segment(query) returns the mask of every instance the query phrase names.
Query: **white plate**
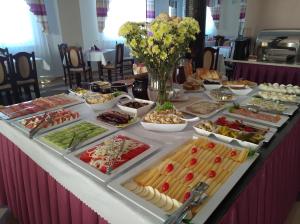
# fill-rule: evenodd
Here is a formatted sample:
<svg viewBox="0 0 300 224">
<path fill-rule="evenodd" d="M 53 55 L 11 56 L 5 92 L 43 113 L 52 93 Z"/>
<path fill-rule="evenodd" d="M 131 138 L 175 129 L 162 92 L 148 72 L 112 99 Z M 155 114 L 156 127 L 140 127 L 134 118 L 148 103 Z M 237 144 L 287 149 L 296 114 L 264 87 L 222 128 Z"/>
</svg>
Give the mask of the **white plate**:
<svg viewBox="0 0 300 224">
<path fill-rule="evenodd" d="M 214 136 L 218 139 L 227 143 L 231 143 L 234 141 L 239 142 L 237 143 L 243 147 L 244 147 L 252 149 L 258 149 L 260 146 L 260 144 L 257 144 L 241 140 L 230 137 L 212 132 L 197 127 L 198 124 L 197 124 L 193 126 L 194 130 L 199 134 L 207 137 Z M 269 128 L 269 131 L 265 134 L 264 139 L 261 143 L 264 142 L 269 142 L 275 134 L 277 131 L 277 129 L 275 128 Z M 244 124 L 253 126 L 254 127 L 266 129 L 266 127 L 261 125 L 250 123 L 252 122 L 245 122 L 243 121 Z M 213 118 L 212 117 L 211 121 L 214 122 L 221 116 L 217 116 Z M 231 119 L 227 117 L 225 118 L 229 121 L 233 121 L 236 119 Z"/>
<path fill-rule="evenodd" d="M 111 108 L 115 106 L 121 98 L 126 97 L 129 99 L 132 99 L 132 97 L 130 97 L 130 96 L 126 94 L 123 94 L 107 102 L 98 104 L 90 104 L 86 102 L 86 106 L 87 105 L 91 108 L 96 111 L 106 110 Z"/>
<path fill-rule="evenodd" d="M 231 113 L 230 113 L 228 109 L 224 111 L 223 114 L 233 117 L 239 118 L 245 120 L 251 121 L 255 123 L 258 123 L 273 127 L 277 127 L 278 128 L 282 126 L 289 118 L 288 116 L 280 115 L 278 115 L 282 118 L 276 123 L 270 122 L 249 117 L 237 114 Z M 269 113 L 260 112 L 260 113 L 274 115 Z"/>
<path fill-rule="evenodd" d="M 42 137 L 51 133 L 54 132 L 62 130 L 78 124 L 82 122 L 88 122 L 106 129 L 108 130 L 99 135 L 89 139 L 85 141 L 80 143 L 76 148 L 78 149 L 97 140 L 109 135 L 117 131 L 119 129 L 113 127 L 102 124 L 96 123 L 94 121 L 84 120 L 79 120 L 81 121 L 73 122 L 73 123 L 51 131 L 40 135 L 38 135 L 33 139 L 36 141 L 50 149 L 60 155 L 64 155 L 70 153 L 69 148 L 68 148 L 64 150 L 58 147 L 57 145 L 49 143 L 43 140 Z"/>
<path fill-rule="evenodd" d="M 166 150 L 162 150 L 151 158 L 145 162 L 141 164 L 134 169 L 132 169 L 125 174 L 115 179 L 115 180 L 108 184 L 108 187 L 117 193 L 121 196 L 153 216 L 158 220 L 154 223 L 162 223 L 167 220 L 168 216 L 164 211 L 132 192 L 123 187 L 122 184 L 126 182 L 142 172 L 152 167 L 164 158 L 168 154 L 174 153 L 178 146 L 171 149 Z M 212 197 L 207 199 L 205 203 L 201 209 L 192 220 L 191 222 L 199 224 L 204 223 L 218 206 L 243 175 L 249 168 L 259 155 L 260 154 L 256 153 L 251 157 L 249 158 L 237 168 L 222 186 Z M 217 140 L 210 140 L 213 142 L 225 144 Z M 234 146 L 236 150 L 242 148 Z M 226 144 L 225 145 L 232 147 L 234 145 Z"/>
<path fill-rule="evenodd" d="M 134 99 L 127 100 L 121 103 L 118 103 L 117 106 L 122 110 L 129 113 L 134 114 L 138 116 L 141 116 L 148 112 L 153 106 L 154 106 L 155 102 L 147 100 L 145 100 L 136 98 Z M 130 102 L 134 102 L 134 101 L 142 103 L 145 103 L 149 105 L 146 105 L 137 109 L 125 106 L 126 103 Z"/>
<path fill-rule="evenodd" d="M 228 104 L 225 104 L 219 108 L 215 110 L 210 113 L 206 114 L 199 114 L 191 112 L 185 108 L 187 107 L 197 103 L 203 102 L 203 101 L 205 102 L 218 103 L 218 102 L 210 100 L 199 100 L 193 103 L 180 108 L 178 109 L 181 111 L 185 113 L 200 117 L 201 118 L 208 118 L 216 114 L 225 108 Z"/>
<path fill-rule="evenodd" d="M 297 105 L 287 104 L 284 105 L 288 108 L 286 110 L 282 111 L 283 116 L 284 115 L 288 115 L 290 116 L 292 115 L 297 111 L 298 107 Z M 248 98 L 240 103 L 241 106 L 253 105 L 250 103 L 251 99 L 251 98 L 252 97 Z M 268 100 L 263 99 L 263 100 L 268 101 Z"/>
<path fill-rule="evenodd" d="M 21 131 L 27 135 L 29 136 L 30 132 L 30 129 L 27 128 L 22 125 L 21 122 L 25 119 L 31 118 L 45 113 L 45 112 L 41 113 L 38 113 L 34 115 L 30 115 L 22 118 L 20 120 L 19 118 L 14 120 L 13 120 L 11 124 L 16 127 Z M 40 134 L 44 133 L 49 131 L 60 127 L 65 126 L 72 123 L 80 120 L 81 119 L 80 116 L 77 118 L 72 120 L 66 121 L 62 123 L 55 125 L 47 127 L 49 128 L 44 128 L 37 132 Z M 58 111 L 56 110 L 49 110 L 49 112 L 56 111 Z M 58 110 L 62 110 L 63 109 L 58 109 Z M 75 110 L 74 112 L 76 112 Z"/>
<path fill-rule="evenodd" d="M 138 162 L 145 159 L 157 151 L 161 145 L 151 140 L 134 135 L 124 131 L 119 131 L 96 142 L 92 144 L 88 145 L 81 149 L 71 153 L 67 155 L 65 155 L 65 158 L 77 166 L 85 172 L 102 182 L 107 182 L 116 177 L 122 173 L 126 172 L 129 168 Z M 123 164 L 112 171 L 111 174 L 105 174 L 93 167 L 87 163 L 84 162 L 79 159 L 80 154 L 87 150 L 88 149 L 93 147 L 117 135 L 123 135 L 135 140 L 140 141 L 138 142 L 144 143 L 150 146 L 151 147 L 142 153 Z"/>
<path fill-rule="evenodd" d="M 249 94 L 254 90 L 251 88 L 237 89 L 231 88 L 229 87 L 230 90 L 235 94 L 240 96 L 244 96 Z"/>
</svg>

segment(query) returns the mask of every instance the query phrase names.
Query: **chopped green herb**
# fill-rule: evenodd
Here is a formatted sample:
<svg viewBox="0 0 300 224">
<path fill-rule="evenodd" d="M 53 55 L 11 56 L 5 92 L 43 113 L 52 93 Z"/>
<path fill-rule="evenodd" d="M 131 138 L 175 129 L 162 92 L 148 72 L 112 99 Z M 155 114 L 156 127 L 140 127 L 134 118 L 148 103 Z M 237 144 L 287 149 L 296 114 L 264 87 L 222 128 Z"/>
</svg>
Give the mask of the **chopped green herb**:
<svg viewBox="0 0 300 224">
<path fill-rule="evenodd" d="M 157 111 L 161 111 L 174 109 L 174 105 L 170 102 L 165 102 L 164 104 L 160 105 L 159 104 L 156 108 Z"/>
</svg>

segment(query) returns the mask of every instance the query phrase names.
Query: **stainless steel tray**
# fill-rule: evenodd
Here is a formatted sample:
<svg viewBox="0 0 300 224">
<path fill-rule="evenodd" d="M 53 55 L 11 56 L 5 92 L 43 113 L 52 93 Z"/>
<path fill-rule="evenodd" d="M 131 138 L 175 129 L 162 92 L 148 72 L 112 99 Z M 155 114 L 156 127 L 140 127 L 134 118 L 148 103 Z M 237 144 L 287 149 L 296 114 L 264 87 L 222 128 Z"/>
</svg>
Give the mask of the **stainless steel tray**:
<svg viewBox="0 0 300 224">
<path fill-rule="evenodd" d="M 46 113 L 44 112 L 41 113 L 37 113 L 33 115 L 29 115 L 22 118 L 17 118 L 10 121 L 11 125 L 19 129 L 20 131 L 29 136 L 30 131 L 31 130 L 25 127 L 21 124 L 22 120 L 33 117 Z M 41 134 L 57 128 L 59 128 L 67 125 L 80 120 L 81 119 L 80 117 L 69 121 L 66 121 L 60 124 L 54 125 L 47 128 L 44 128 L 39 131 L 38 134 Z M 57 111 L 57 110 L 61 110 L 63 108 L 59 109 L 46 111 L 48 112 Z"/>
<path fill-rule="evenodd" d="M 59 147 L 54 144 L 49 143 L 43 140 L 43 138 L 44 136 L 53 132 L 59 131 L 81 123 L 84 122 L 88 122 L 93 124 L 104 128 L 108 130 L 107 131 L 99 135 L 89 139 L 85 141 L 80 143 L 76 148 L 78 149 L 84 146 L 93 142 L 109 135 L 110 135 L 118 130 L 118 129 L 105 125 L 93 122 L 94 121 L 84 120 L 79 120 L 81 121 L 74 122 L 68 125 L 66 125 L 60 128 L 38 135 L 33 139 L 47 148 L 59 154 L 60 155 L 65 155 L 69 153 L 70 153 L 70 148 L 64 149 L 59 148 Z"/>
<path fill-rule="evenodd" d="M 282 112 L 283 115 L 287 115 L 290 116 L 294 114 L 298 109 L 298 106 L 297 105 L 289 104 L 288 104 L 282 103 L 285 104 L 288 108 Z M 252 97 L 245 99 L 247 100 L 242 101 L 240 105 L 242 106 L 253 105 L 250 102 L 251 98 Z M 266 101 L 268 101 L 267 99 Z"/>
<path fill-rule="evenodd" d="M 148 157 L 157 151 L 161 145 L 151 140 L 134 135 L 129 133 L 125 131 L 119 131 L 111 135 L 106 137 L 95 143 L 86 146 L 78 150 L 67 155 L 65 155 L 65 158 L 88 174 L 101 181 L 102 182 L 107 182 L 116 177 L 122 173 L 126 172 L 130 167 L 137 163 L 141 161 L 143 161 Z M 118 135 L 123 135 L 141 142 L 146 144 L 150 146 L 150 148 L 145 151 L 137 156 L 128 161 L 122 165 L 118 167 L 111 172 L 111 174 L 105 174 L 100 171 L 94 167 L 84 162 L 79 159 L 79 155 L 83 152 L 95 146 L 100 144 L 106 140 Z"/>
<path fill-rule="evenodd" d="M 260 120 L 245 116 L 237 114 L 231 113 L 230 113 L 228 109 L 224 111 L 223 110 L 223 114 L 233 117 L 234 117 L 241 119 L 251 121 L 255 123 L 258 123 L 273 127 L 277 127 L 278 128 L 282 126 L 282 125 L 286 123 L 286 122 L 289 118 L 288 116 L 280 115 L 278 115 L 282 118 L 276 123 L 268 122 L 269 121 Z M 269 113 L 260 112 L 260 113 L 269 114 Z"/>
<path fill-rule="evenodd" d="M 136 167 L 125 174 L 117 178 L 107 185 L 108 187 L 117 193 L 125 199 L 129 201 L 146 212 L 154 216 L 157 221 L 154 223 L 163 223 L 167 220 L 168 216 L 165 212 L 151 203 L 140 197 L 134 193 L 128 190 L 122 186 L 123 183 L 131 179 L 145 170 L 153 166 L 168 154 L 173 152 L 177 149 L 175 148 L 168 150 L 163 150 L 145 162 Z M 206 199 L 206 203 L 191 221 L 193 223 L 198 223 L 196 224 L 204 223 L 226 196 L 238 181 L 249 168 L 259 155 L 257 152 L 252 157 L 248 158 L 243 164 L 241 164 L 217 192 L 210 198 Z M 217 140 L 210 140 L 217 143 L 224 144 L 228 146 L 232 147 L 232 145 L 221 142 Z M 240 147 L 233 146 L 237 149 Z M 194 138 L 198 138 L 195 135 Z"/>
<path fill-rule="evenodd" d="M 238 100 L 238 96 L 233 94 L 232 92 L 232 99 L 230 100 L 220 100 L 215 97 L 211 94 L 211 91 L 206 90 L 205 93 L 211 100 L 221 102 L 227 103 L 230 102 L 234 102 Z"/>
<path fill-rule="evenodd" d="M 73 102 L 68 104 L 63 105 L 59 105 L 55 107 L 39 111 L 35 113 L 30 114 L 26 114 L 26 115 L 14 118 L 12 118 L 8 117 L 5 113 L 0 112 L 0 119 L 4 120 L 13 121 L 17 119 L 21 119 L 29 116 L 33 116 L 41 113 L 58 109 L 63 108 L 65 108 L 73 106 L 84 103 L 85 102 L 84 99 L 81 99 L 75 96 L 73 96 L 65 94 L 60 94 L 58 95 L 63 95 L 63 97 L 74 99 L 77 100 Z M 32 101 L 27 101 L 30 102 Z"/>
<path fill-rule="evenodd" d="M 240 146 L 252 149 L 259 149 L 263 142 L 267 143 L 268 142 L 271 140 L 277 131 L 277 129 L 276 128 L 268 127 L 251 122 L 247 122 L 243 121 L 244 124 L 253 126 L 258 128 L 262 128 L 264 129 L 268 128 L 270 130 L 264 135 L 265 139 L 260 142 L 260 144 L 256 144 L 251 142 L 241 140 L 226 136 L 212 132 L 199 128 L 195 127 L 197 126 L 197 124 L 193 126 L 193 127 L 198 134 L 207 137 L 214 136 L 218 139 L 224 142 L 228 143 L 232 143 L 237 142 Z M 220 117 L 223 115 L 219 115 L 212 118 L 211 121 L 214 122 Z M 232 121 L 236 120 L 226 116 L 224 116 L 227 120 Z M 244 119 L 239 119 L 242 120 Z"/>
<path fill-rule="evenodd" d="M 179 110 L 185 113 L 200 117 L 201 118 L 209 118 L 213 116 L 224 109 L 226 107 L 231 104 L 227 103 L 224 103 L 224 105 L 208 114 L 204 114 L 204 115 L 196 113 L 191 112 L 186 109 L 186 107 L 190 106 L 194 104 L 199 103 L 203 101 L 207 102 L 218 103 L 217 101 L 207 100 L 197 100 L 197 101 L 185 106 L 179 108 Z"/>
</svg>

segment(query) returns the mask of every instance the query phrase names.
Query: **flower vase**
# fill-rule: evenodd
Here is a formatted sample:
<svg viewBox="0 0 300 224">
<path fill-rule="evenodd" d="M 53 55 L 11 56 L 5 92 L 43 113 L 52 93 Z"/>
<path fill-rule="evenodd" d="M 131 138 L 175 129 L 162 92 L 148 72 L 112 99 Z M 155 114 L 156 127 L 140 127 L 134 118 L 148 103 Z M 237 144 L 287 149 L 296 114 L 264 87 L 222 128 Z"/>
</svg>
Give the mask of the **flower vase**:
<svg viewBox="0 0 300 224">
<path fill-rule="evenodd" d="M 164 75 L 162 74 L 156 74 L 151 72 L 149 73 L 148 82 L 148 98 L 152 101 L 156 102 L 161 105 L 168 101 L 169 101 L 173 94 L 173 86 L 172 73 L 173 69 L 171 69 L 171 71 Z"/>
</svg>

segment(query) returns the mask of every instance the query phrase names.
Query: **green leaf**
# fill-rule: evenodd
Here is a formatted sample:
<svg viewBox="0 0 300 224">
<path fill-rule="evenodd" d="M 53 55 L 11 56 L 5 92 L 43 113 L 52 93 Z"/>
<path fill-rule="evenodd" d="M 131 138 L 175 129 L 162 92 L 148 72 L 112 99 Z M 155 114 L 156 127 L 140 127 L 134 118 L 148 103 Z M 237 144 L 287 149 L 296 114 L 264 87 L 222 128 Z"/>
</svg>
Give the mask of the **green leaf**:
<svg viewBox="0 0 300 224">
<path fill-rule="evenodd" d="M 165 102 L 164 104 L 160 105 L 159 104 L 156 108 L 157 111 L 161 111 L 174 109 L 174 105 L 170 102 Z"/>
</svg>

